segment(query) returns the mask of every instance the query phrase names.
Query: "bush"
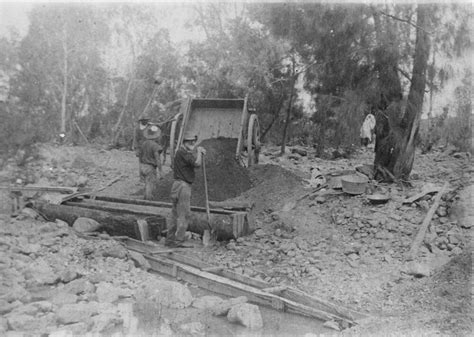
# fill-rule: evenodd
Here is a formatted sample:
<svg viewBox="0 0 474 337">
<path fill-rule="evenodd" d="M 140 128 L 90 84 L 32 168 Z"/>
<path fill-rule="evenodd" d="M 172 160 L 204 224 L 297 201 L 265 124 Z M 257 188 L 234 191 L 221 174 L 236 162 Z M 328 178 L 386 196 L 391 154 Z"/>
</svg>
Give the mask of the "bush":
<svg viewBox="0 0 474 337">
<path fill-rule="evenodd" d="M 26 160 L 30 157 L 37 155 L 36 143 L 45 141 L 49 139 L 49 131 L 48 120 L 41 117 L 43 116 L 34 116 L 22 111 L 18 111 L 15 107 L 8 103 L 1 103 L 0 108 L 0 119 L 3 123 L 0 123 L 0 156 L 3 160 L 1 161 L 5 163 L 7 159 L 16 156 L 18 165 L 24 165 Z"/>
</svg>

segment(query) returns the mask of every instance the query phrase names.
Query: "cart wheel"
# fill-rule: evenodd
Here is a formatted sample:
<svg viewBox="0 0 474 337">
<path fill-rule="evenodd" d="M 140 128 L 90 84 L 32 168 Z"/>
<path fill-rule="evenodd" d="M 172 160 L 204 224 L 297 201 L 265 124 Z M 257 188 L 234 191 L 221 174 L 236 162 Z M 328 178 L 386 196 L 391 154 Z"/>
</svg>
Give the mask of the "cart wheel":
<svg viewBox="0 0 474 337">
<path fill-rule="evenodd" d="M 260 128 L 257 115 L 251 114 L 249 119 L 247 135 L 247 141 L 248 163 L 248 167 L 258 163 L 259 159 L 259 155 L 261 143 L 260 142 Z"/>
<path fill-rule="evenodd" d="M 178 131 L 178 124 L 179 124 L 182 117 L 183 116 L 178 116 L 172 121 L 170 133 L 170 138 L 169 142 L 170 150 L 170 161 L 171 159 L 170 165 L 171 169 L 173 166 L 175 153 L 177 149 L 178 145 L 177 143 L 178 141 L 177 137 L 179 136 Z"/>
</svg>

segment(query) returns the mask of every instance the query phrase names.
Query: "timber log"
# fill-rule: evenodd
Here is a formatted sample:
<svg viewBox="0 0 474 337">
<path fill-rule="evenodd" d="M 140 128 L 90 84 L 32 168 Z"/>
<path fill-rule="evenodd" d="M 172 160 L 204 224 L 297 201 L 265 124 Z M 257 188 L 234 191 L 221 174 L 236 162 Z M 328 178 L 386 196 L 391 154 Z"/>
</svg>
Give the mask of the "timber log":
<svg viewBox="0 0 474 337">
<path fill-rule="evenodd" d="M 103 230 L 113 236 L 127 236 L 137 239 L 141 238 L 137 220 L 142 219 L 146 220 L 149 226 L 153 224 L 150 233 L 155 239 L 166 227 L 166 220 L 169 220 L 171 212 L 171 204 L 166 203 L 132 199 L 117 198 L 102 196 L 90 198 L 84 196 L 80 199 L 75 199 L 67 201 L 60 205 L 55 205 L 42 202 L 35 202 L 33 207 L 50 220 L 60 219 L 72 225 L 78 217 L 87 217 L 95 220 L 103 225 Z M 218 240 L 231 240 L 250 233 L 251 219 L 249 213 L 241 211 L 214 210 L 210 214 L 210 225 L 214 230 Z M 202 235 L 205 229 L 209 229 L 207 215 L 204 208 L 192 207 L 189 222 L 188 230 Z"/>
</svg>

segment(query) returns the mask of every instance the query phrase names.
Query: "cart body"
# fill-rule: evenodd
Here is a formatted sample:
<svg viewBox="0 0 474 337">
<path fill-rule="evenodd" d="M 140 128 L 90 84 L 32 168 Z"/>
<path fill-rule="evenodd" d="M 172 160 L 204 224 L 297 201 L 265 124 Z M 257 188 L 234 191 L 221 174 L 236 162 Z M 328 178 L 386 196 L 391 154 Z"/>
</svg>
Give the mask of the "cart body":
<svg viewBox="0 0 474 337">
<path fill-rule="evenodd" d="M 174 119 L 171 126 L 170 139 L 170 153 L 172 161 L 177 150 L 182 145 L 184 134 L 187 132 L 197 135 L 199 143 L 206 139 L 229 138 L 233 138 L 237 139 L 237 147 L 235 150 L 235 157 L 241 163 L 248 166 L 258 163 L 258 158 L 260 147 L 260 130 L 257 116 L 249 110 L 247 103 L 247 98 L 239 99 L 206 99 L 188 98 L 181 105 L 179 113 L 175 115 Z"/>
</svg>

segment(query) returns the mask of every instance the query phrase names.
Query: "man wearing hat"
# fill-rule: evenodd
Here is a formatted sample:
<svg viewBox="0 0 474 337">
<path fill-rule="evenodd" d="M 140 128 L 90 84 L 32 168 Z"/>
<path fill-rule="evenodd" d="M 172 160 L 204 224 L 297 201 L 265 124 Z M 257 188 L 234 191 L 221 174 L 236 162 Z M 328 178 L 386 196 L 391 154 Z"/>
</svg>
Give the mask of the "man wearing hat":
<svg viewBox="0 0 474 337">
<path fill-rule="evenodd" d="M 206 153 L 205 149 L 201 147 L 196 148 L 197 136 L 186 131 L 183 138 L 183 143 L 176 153 L 174 158 L 173 167 L 173 177 L 174 179 L 171 191 L 171 198 L 173 204 L 170 224 L 167 235 L 166 242 L 166 246 L 173 247 L 187 247 L 184 243 L 185 239 L 185 233 L 188 227 L 188 219 L 190 211 L 191 191 L 191 186 L 195 179 L 195 173 L 194 169 L 201 166 L 203 157 Z"/>
<path fill-rule="evenodd" d="M 162 176 L 162 168 L 160 155 L 163 150 L 157 141 L 161 135 L 161 129 L 156 125 L 149 125 L 144 130 L 143 135 L 145 139 L 139 149 L 140 175 L 144 179 L 145 185 L 145 200 L 152 200 L 157 183 L 157 168 L 158 168 L 160 179 Z"/>
<path fill-rule="evenodd" d="M 139 166 L 139 172 L 141 172 L 139 154 L 142 143 L 145 141 L 144 132 L 148 125 L 150 121 L 150 117 L 148 115 L 144 115 L 139 118 L 139 119 L 134 131 L 133 143 L 132 146 L 135 151 L 137 158 L 138 156 Z M 144 179 L 140 173 L 139 177 L 141 182 L 144 182 Z"/>
</svg>

